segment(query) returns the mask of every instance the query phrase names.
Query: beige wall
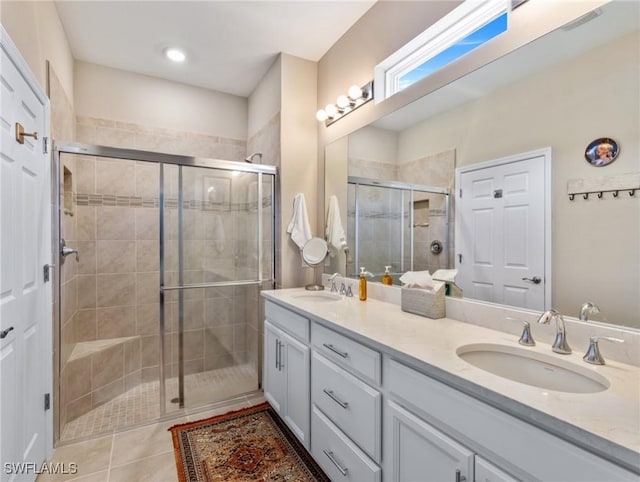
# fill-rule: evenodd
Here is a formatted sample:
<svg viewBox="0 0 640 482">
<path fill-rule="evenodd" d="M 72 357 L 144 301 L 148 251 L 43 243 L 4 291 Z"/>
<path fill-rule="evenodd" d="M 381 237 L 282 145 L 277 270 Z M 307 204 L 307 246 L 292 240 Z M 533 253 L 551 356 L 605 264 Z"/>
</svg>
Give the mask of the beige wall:
<svg viewBox="0 0 640 482">
<path fill-rule="evenodd" d="M 75 85 L 76 115 L 81 116 L 115 120 L 152 127 L 188 131 L 240 140 L 245 140 L 247 136 L 247 99 L 245 98 L 157 78 L 83 62 L 75 62 Z"/>
<path fill-rule="evenodd" d="M 249 139 L 258 133 L 274 116 L 280 112 L 281 106 L 281 58 L 280 55 L 249 97 L 248 100 L 248 137 Z"/>
<path fill-rule="evenodd" d="M 58 75 L 61 86 L 73 105 L 73 57 L 53 1 L 10 1 L 2 0 L 0 10 L 0 21 L 42 86 L 46 89 L 46 60 L 50 62 Z"/>
<path fill-rule="evenodd" d="M 298 286 L 310 281 L 313 276 L 312 269 L 302 268 L 302 261 L 298 248 L 285 232 L 293 213 L 293 200 L 295 195 L 301 191 L 305 196 L 313 236 L 322 236 L 322 230 L 314 229 L 318 224 L 316 216 L 318 194 L 317 163 L 317 122 L 315 118 L 316 106 L 317 64 L 291 55 L 282 54 L 281 59 L 282 65 L 281 152 L 280 176 L 281 184 L 281 260 L 281 283 L 283 288 Z"/>
</svg>

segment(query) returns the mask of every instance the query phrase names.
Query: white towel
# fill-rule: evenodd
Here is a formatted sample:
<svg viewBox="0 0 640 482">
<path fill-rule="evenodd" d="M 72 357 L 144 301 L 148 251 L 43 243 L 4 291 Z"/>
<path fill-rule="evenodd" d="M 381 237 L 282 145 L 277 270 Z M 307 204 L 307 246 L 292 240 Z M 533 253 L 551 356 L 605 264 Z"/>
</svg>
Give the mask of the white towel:
<svg viewBox="0 0 640 482">
<path fill-rule="evenodd" d="M 335 257 L 336 254 L 347 247 L 347 243 L 345 233 L 342 225 L 338 201 L 336 196 L 334 195 L 330 197 L 325 233 L 329 248 L 329 253 L 331 257 Z"/>
<path fill-rule="evenodd" d="M 287 228 L 287 233 L 291 234 L 291 238 L 300 249 L 312 238 L 311 229 L 308 216 L 305 199 L 303 193 L 298 193 L 294 199 L 294 206 L 292 218 Z"/>
</svg>

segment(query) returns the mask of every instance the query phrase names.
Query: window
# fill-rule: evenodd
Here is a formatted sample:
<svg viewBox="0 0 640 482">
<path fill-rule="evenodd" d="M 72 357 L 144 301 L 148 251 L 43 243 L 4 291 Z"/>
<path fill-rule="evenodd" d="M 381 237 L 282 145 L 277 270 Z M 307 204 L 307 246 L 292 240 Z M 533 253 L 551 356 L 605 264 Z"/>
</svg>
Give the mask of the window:
<svg viewBox="0 0 640 482">
<path fill-rule="evenodd" d="M 381 63 L 375 69 L 375 97 L 376 103 L 389 97 L 447 65 L 494 38 L 507 30 L 510 5 L 509 0 L 466 0 L 465 2 L 431 26 L 421 34 Z"/>
</svg>

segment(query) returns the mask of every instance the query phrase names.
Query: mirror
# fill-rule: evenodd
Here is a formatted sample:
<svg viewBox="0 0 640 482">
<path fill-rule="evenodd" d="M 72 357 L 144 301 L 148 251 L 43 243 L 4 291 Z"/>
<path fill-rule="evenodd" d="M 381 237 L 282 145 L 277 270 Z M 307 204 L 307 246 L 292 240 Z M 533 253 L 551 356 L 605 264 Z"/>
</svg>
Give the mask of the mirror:
<svg viewBox="0 0 640 482">
<path fill-rule="evenodd" d="M 367 171 L 366 177 L 397 181 L 399 169 L 414 164 L 408 171 L 414 178 L 424 170 L 439 178 L 440 186 L 454 189 L 455 169 L 538 149 L 551 147 L 551 252 L 545 254 L 551 266 L 552 306 L 566 315 L 577 317 L 581 304 L 591 300 L 600 306 L 601 314 L 596 320 L 640 329 L 640 194 L 592 196 L 586 200 L 578 195 L 572 202 L 567 194 L 567 183 L 578 178 L 595 183 L 640 172 L 640 102 L 638 65 L 640 61 L 640 5 L 636 2 L 614 1 L 599 8 L 596 13 L 583 21 L 574 21 L 369 125 L 325 147 L 325 199 L 334 194 L 340 201 L 343 219 L 347 219 L 347 177 Z M 597 169 L 584 160 L 585 145 L 600 137 L 614 138 L 619 144 L 619 153 L 615 162 Z M 435 170 L 427 163 L 444 157 L 448 158 Z M 344 272 L 345 262 L 341 261 L 327 269 Z M 437 186 L 436 181 L 420 181 L 414 181 Z M 455 255 L 455 240 L 450 252 Z"/>
<path fill-rule="evenodd" d="M 321 238 L 316 237 L 311 239 L 302 247 L 302 258 L 306 264 L 313 268 L 321 264 L 327 256 L 328 250 L 327 242 Z M 305 286 L 306 290 L 319 291 L 324 289 L 324 286 L 316 284 L 310 284 Z"/>
</svg>

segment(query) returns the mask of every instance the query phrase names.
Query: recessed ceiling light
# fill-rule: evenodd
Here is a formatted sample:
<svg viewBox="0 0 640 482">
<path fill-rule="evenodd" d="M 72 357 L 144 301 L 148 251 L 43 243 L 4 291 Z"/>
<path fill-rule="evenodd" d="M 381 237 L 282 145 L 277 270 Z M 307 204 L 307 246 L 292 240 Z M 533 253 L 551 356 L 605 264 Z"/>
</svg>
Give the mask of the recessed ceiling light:
<svg viewBox="0 0 640 482">
<path fill-rule="evenodd" d="M 186 55 L 185 54 L 182 50 L 175 48 L 166 48 L 165 53 L 166 57 L 175 62 L 182 62 L 186 59 Z"/>
</svg>

